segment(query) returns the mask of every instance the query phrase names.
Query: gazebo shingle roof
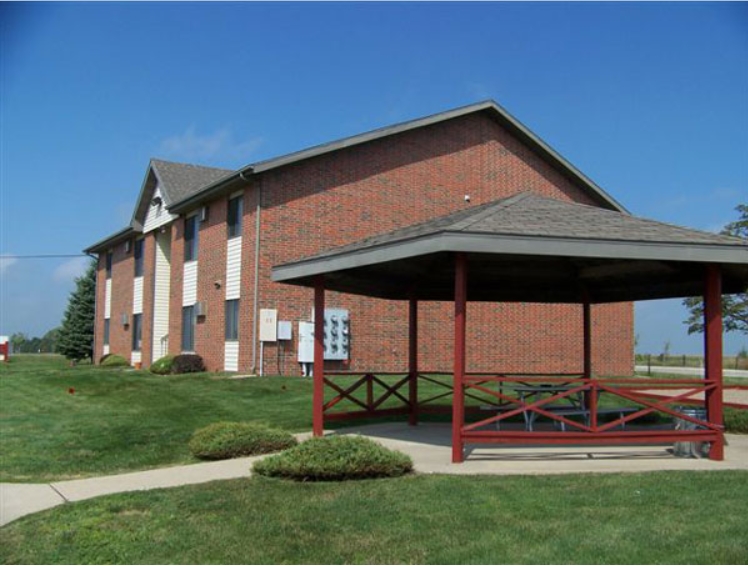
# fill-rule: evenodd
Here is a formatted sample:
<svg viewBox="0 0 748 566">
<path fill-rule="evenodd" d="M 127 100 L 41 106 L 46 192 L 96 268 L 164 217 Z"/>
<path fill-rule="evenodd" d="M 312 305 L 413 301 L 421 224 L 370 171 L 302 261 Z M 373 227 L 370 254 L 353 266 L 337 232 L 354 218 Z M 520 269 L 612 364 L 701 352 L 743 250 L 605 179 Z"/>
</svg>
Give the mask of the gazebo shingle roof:
<svg viewBox="0 0 748 566">
<path fill-rule="evenodd" d="M 745 248 L 748 242 L 738 238 L 705 232 L 633 216 L 592 206 L 546 198 L 532 193 L 521 193 L 511 197 L 476 206 L 422 223 L 365 239 L 355 243 L 326 251 L 314 257 L 323 257 L 389 243 L 449 232 L 534 237 L 548 237 L 593 240 L 687 244 L 707 244 L 730 245 Z"/>
<path fill-rule="evenodd" d="M 273 268 L 273 280 L 312 287 L 318 275 L 324 275 L 327 289 L 388 298 L 404 299 L 414 292 L 423 300 L 448 300 L 452 295 L 453 263 L 448 256 L 456 252 L 468 253 L 471 275 L 470 300 L 550 302 L 578 302 L 586 295 L 596 303 L 700 295 L 703 282 L 703 266 L 708 263 L 721 264 L 725 293 L 742 292 L 748 287 L 748 240 L 694 230 L 596 207 L 546 198 L 530 193 L 522 193 L 511 197 L 465 209 L 446 216 L 369 238 Z"/>
</svg>

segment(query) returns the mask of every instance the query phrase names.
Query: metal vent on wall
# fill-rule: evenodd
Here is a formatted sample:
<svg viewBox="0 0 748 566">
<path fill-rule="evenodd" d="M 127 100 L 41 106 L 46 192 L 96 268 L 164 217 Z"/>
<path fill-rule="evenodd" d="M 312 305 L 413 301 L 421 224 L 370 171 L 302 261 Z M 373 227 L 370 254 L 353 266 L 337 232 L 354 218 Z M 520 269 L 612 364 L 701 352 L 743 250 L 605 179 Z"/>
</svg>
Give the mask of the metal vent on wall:
<svg viewBox="0 0 748 566">
<path fill-rule="evenodd" d="M 201 301 L 202 302 L 199 302 L 195 303 L 194 308 L 195 316 L 206 316 L 207 314 L 207 308 L 206 303 Z"/>
</svg>

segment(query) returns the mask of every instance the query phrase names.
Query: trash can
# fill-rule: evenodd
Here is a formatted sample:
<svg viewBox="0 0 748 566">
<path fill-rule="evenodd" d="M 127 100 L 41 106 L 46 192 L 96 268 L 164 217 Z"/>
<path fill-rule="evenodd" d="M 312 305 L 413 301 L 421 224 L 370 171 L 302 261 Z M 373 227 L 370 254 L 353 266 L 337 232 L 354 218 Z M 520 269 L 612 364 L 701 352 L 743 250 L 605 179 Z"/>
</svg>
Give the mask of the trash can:
<svg viewBox="0 0 748 566">
<path fill-rule="evenodd" d="M 675 442 L 673 448 L 674 456 L 693 458 L 707 457 L 710 447 L 710 442 L 694 441 L 688 442 Z M 705 422 L 707 417 L 705 408 L 683 407 L 677 407 L 678 412 L 686 416 L 694 418 Z M 704 427 L 690 421 L 680 418 L 675 418 L 675 430 L 704 430 Z"/>
</svg>

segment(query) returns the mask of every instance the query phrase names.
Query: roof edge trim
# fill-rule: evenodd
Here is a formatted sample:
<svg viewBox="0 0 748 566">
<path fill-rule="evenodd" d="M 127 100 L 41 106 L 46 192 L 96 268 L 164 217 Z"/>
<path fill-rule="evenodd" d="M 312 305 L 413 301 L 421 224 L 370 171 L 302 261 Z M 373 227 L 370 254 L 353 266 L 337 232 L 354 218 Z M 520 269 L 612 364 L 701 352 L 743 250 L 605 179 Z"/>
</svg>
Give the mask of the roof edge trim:
<svg viewBox="0 0 748 566">
<path fill-rule="evenodd" d="M 87 254 L 98 253 L 120 242 L 125 240 L 135 234 L 140 232 L 131 226 L 129 226 L 116 232 L 83 250 L 83 253 Z"/>
<path fill-rule="evenodd" d="M 200 203 L 210 199 L 217 194 L 231 182 L 245 175 L 255 175 L 322 155 L 442 122 L 474 113 L 487 111 L 492 113 L 493 117 L 509 127 L 514 135 L 518 135 L 545 159 L 577 181 L 599 202 L 611 209 L 628 214 L 630 213 L 625 207 L 585 175 L 506 110 L 492 99 L 483 101 L 434 114 L 386 126 L 355 135 L 342 138 L 276 157 L 250 164 L 209 185 L 187 198 L 172 204 L 169 209 L 177 214 L 184 212 Z"/>
<path fill-rule="evenodd" d="M 254 173 L 253 166 L 250 165 L 227 175 L 186 198 L 176 202 L 166 208 L 171 213 L 177 215 L 188 211 L 201 203 L 211 199 L 222 191 L 233 182 L 239 179 L 244 180 L 244 175 L 250 175 Z"/>
<path fill-rule="evenodd" d="M 748 260 L 748 247 L 723 244 L 692 244 L 686 245 L 662 242 L 637 242 L 618 240 L 599 240 L 553 237 L 494 235 L 470 233 L 441 232 L 411 239 L 385 243 L 362 250 L 355 250 L 335 255 L 300 260 L 272 267 L 272 281 L 285 282 L 295 279 L 427 254 L 445 252 L 454 252 L 596 258 L 605 259 L 609 258 L 685 262 L 702 262 L 732 264 L 745 264 Z"/>
</svg>

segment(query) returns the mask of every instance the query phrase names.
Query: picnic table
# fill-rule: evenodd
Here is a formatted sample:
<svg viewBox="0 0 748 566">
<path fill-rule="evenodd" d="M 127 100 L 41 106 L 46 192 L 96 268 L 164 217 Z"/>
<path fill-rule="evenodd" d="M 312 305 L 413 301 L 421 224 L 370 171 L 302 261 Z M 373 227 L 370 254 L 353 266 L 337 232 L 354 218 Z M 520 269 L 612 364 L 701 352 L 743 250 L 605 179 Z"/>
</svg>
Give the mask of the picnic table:
<svg viewBox="0 0 748 566">
<path fill-rule="evenodd" d="M 585 422 L 589 421 L 589 411 L 585 405 L 584 391 L 572 391 L 579 388 L 568 384 L 546 384 L 542 383 L 531 385 L 527 384 L 514 387 L 522 405 L 534 405 L 540 403 L 537 408 L 562 416 L 569 416 L 580 415 L 585 417 Z M 540 414 L 532 409 L 525 409 L 523 413 L 526 430 L 532 431 L 535 422 Z M 542 403 L 543 399 L 547 398 L 558 397 L 552 402 Z M 559 420 L 562 430 L 565 430 L 566 423 Z"/>
</svg>

